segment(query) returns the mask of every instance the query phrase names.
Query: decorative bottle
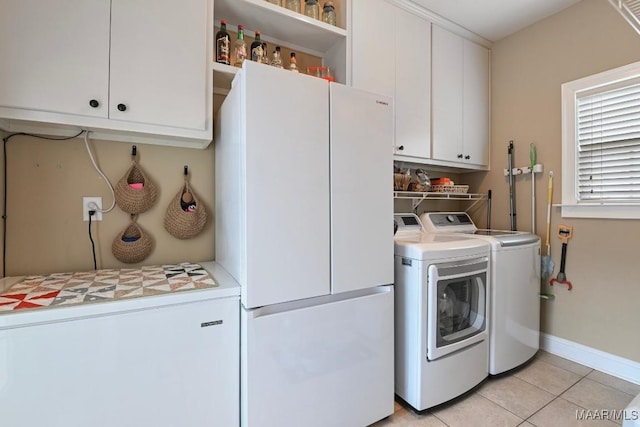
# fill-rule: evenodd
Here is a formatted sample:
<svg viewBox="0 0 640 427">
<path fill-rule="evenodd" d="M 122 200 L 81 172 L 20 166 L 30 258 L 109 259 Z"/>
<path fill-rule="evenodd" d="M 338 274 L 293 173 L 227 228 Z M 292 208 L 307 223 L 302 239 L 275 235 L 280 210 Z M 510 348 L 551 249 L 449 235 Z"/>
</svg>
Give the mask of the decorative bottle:
<svg viewBox="0 0 640 427">
<path fill-rule="evenodd" d="M 250 60 L 257 62 L 262 62 L 265 55 L 264 48 L 264 44 L 261 40 L 261 35 L 260 31 L 256 30 L 255 33 L 255 39 L 252 43 L 250 49 Z"/>
<path fill-rule="evenodd" d="M 289 70 L 298 73 L 299 71 L 297 65 L 297 61 L 295 52 L 291 52 L 290 57 L 290 59 Z"/>
<path fill-rule="evenodd" d="M 317 0 L 305 0 L 305 4 L 304 13 L 305 15 L 314 19 L 320 19 L 319 14 L 319 5 Z"/>
<path fill-rule="evenodd" d="M 336 14 L 334 6 L 332 1 L 328 1 L 324 3 L 322 15 L 322 21 L 328 24 L 336 26 L 337 24 Z"/>
<path fill-rule="evenodd" d="M 276 46 L 275 50 L 273 53 L 273 58 L 270 65 L 271 65 L 277 68 L 283 68 L 283 66 L 281 56 L 281 50 L 280 46 Z"/>
<path fill-rule="evenodd" d="M 244 29 L 243 25 L 238 25 L 238 36 L 234 46 L 234 66 L 238 67 L 242 67 L 243 62 L 247 56 L 247 49 L 246 44 L 244 40 Z"/>
<path fill-rule="evenodd" d="M 230 65 L 230 60 L 229 56 L 230 50 L 230 37 L 226 29 L 226 21 L 222 19 L 220 29 L 216 35 L 216 50 L 215 54 L 216 62 L 225 64 Z"/>
<path fill-rule="evenodd" d="M 285 7 L 290 10 L 300 13 L 300 0 L 284 0 L 285 2 Z"/>
</svg>

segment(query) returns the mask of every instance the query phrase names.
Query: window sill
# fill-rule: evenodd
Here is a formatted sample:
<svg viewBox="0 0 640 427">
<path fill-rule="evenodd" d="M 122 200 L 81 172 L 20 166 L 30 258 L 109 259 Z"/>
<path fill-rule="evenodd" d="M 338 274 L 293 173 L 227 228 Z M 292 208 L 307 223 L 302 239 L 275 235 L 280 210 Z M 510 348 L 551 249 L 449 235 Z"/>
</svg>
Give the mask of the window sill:
<svg viewBox="0 0 640 427">
<path fill-rule="evenodd" d="M 640 219 L 640 204 L 621 204 L 593 204 L 585 205 L 569 204 L 553 205 L 561 208 L 561 217 L 566 218 L 582 218 L 605 219 Z"/>
</svg>

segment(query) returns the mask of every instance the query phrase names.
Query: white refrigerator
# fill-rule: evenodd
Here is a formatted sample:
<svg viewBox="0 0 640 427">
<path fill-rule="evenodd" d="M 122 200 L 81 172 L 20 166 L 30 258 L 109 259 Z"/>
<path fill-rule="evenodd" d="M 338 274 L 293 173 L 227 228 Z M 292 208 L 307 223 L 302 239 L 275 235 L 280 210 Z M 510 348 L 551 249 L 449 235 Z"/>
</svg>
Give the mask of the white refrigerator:
<svg viewBox="0 0 640 427">
<path fill-rule="evenodd" d="M 393 284 L 392 104 L 390 99 L 317 78 L 245 60 L 216 118 L 215 147 L 216 259 L 241 285 L 241 425 L 250 427 L 269 426 L 365 426 L 394 413 L 393 358 Z"/>
</svg>

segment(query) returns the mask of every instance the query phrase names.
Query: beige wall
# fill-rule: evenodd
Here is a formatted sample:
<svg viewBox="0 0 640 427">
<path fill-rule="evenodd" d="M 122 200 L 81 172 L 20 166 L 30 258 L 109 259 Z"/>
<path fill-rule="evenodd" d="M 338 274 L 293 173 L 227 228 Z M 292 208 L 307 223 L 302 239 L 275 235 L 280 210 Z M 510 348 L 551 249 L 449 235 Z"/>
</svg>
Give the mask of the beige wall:
<svg viewBox="0 0 640 427">
<path fill-rule="evenodd" d="M 7 145 L 7 158 L 8 162 L 6 275 L 39 274 L 67 271 L 93 270 L 93 261 L 88 233 L 88 222 L 82 221 L 82 196 L 103 196 L 103 207 L 109 207 L 113 199 L 104 181 L 93 168 L 81 138 L 66 141 L 52 141 L 19 136 L 11 139 Z M 139 164 L 159 189 L 159 195 L 155 205 L 148 211 L 139 215 L 138 224 L 152 236 L 155 243 L 151 254 L 141 265 L 211 260 L 214 256 L 213 216 L 214 156 L 213 144 L 206 150 L 174 148 L 137 144 Z M 183 165 L 188 165 L 191 173 L 190 183 L 211 216 L 201 234 L 192 239 L 182 241 L 173 237 L 164 229 L 163 221 L 166 208 L 183 184 Z M 128 265 L 116 260 L 111 252 L 112 241 L 128 224 L 130 217 L 116 206 L 112 212 L 104 214 L 103 221 L 92 224 L 92 233 L 96 244 L 99 269 Z M 97 162 L 114 186 L 131 165 L 131 144 L 98 140 L 90 142 Z"/>
<path fill-rule="evenodd" d="M 562 83 L 640 60 L 640 38 L 605 0 L 584 0 L 574 6 L 494 44 L 492 51 L 492 128 L 491 171 L 487 174 L 473 174 L 473 179 L 481 192 L 491 187 L 494 196 L 492 222 L 494 228 L 509 228 L 508 180 L 502 174 L 507 165 L 507 146 L 509 139 L 515 142 L 515 166 L 526 166 L 529 162 L 529 143 L 535 142 L 538 153 L 538 163 L 544 164 L 545 174 L 537 177 L 537 232 L 544 238 L 547 172 L 553 170 L 555 183 L 553 203 L 561 203 L 561 130 L 560 87 Z M 638 262 L 640 242 L 640 220 L 580 220 L 573 218 L 560 218 L 560 208 L 552 208 L 552 253 L 558 273 L 561 247 L 555 232 L 558 222 L 574 227 L 574 237 L 569 241 L 566 273 L 574 288 L 568 293 L 566 286 L 544 286 L 543 290 L 555 293 L 555 300 L 542 302 L 542 329 L 546 333 L 640 362 L 640 345 L 637 316 L 640 299 L 640 280 Z M 516 181 L 518 229 L 530 231 L 531 177 L 520 177 Z"/>
</svg>

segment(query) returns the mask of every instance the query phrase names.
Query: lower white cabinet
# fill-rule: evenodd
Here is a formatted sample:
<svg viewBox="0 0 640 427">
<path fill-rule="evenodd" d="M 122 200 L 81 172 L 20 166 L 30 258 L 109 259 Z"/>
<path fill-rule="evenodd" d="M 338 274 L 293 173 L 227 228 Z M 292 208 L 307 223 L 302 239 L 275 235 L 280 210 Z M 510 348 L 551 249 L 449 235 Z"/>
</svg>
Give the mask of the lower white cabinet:
<svg viewBox="0 0 640 427">
<path fill-rule="evenodd" d="M 135 427 L 218 426 L 231 427 L 239 425 L 239 300 L 237 296 L 105 314 L 63 318 L 59 317 L 60 310 L 75 310 L 71 308 L 37 309 L 56 313 L 56 321 L 40 321 L 5 328 L 2 316 L 15 316 L 10 314 L 0 316 L 0 425 L 15 427 L 45 426 L 50 427 Z M 120 302 L 93 303 L 102 307 Z M 25 311 L 22 315 L 29 319 L 32 314 Z"/>
</svg>

